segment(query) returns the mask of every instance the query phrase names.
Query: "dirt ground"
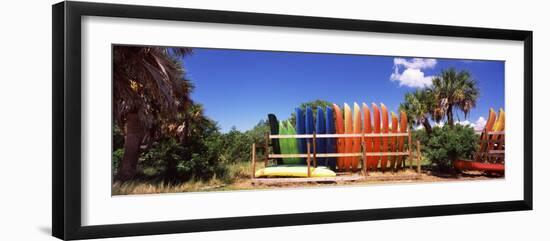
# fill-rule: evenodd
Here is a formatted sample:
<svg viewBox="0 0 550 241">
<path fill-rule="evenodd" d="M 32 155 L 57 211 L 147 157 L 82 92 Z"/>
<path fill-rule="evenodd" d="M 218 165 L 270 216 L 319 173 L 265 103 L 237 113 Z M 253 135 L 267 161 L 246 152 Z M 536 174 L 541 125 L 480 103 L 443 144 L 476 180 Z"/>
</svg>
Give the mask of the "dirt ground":
<svg viewBox="0 0 550 241">
<path fill-rule="evenodd" d="M 457 174 L 446 174 L 444 175 L 424 169 L 419 176 L 416 171 L 409 169 L 401 170 L 396 172 L 388 171 L 384 173 L 380 172 L 370 172 L 367 178 L 354 181 L 324 182 L 322 183 L 315 182 L 303 183 L 261 183 L 253 182 L 250 176 L 248 167 L 243 166 L 236 168 L 239 174 L 237 178 L 229 183 L 218 179 L 214 179 L 207 181 L 188 182 L 174 185 L 167 185 L 160 183 L 150 183 L 137 181 L 133 182 L 119 183 L 113 183 L 112 195 L 129 195 L 142 194 L 165 193 L 196 192 L 227 191 L 266 189 L 324 187 L 361 185 L 387 185 L 403 183 L 418 183 L 441 182 L 467 181 L 490 180 L 500 179 L 504 177 L 487 175 L 483 173 L 474 171 Z M 363 177 L 360 172 L 353 173 L 339 174 L 339 176 Z M 255 179 L 260 181 L 260 178 Z"/>
<path fill-rule="evenodd" d="M 417 174 L 416 171 L 408 169 L 403 171 L 393 172 L 389 171 L 384 173 L 380 172 L 370 172 L 368 177 L 366 179 L 355 181 L 319 183 L 315 182 L 309 183 L 254 183 L 250 180 L 242 180 L 226 186 L 220 186 L 217 188 L 211 189 L 211 191 L 220 190 L 236 190 L 259 189 L 291 188 L 308 187 L 321 187 L 338 186 L 361 185 L 381 185 L 401 183 L 416 183 L 439 182 L 462 181 L 491 180 L 502 178 L 501 176 L 493 176 L 485 174 L 481 172 L 473 171 L 455 174 L 442 175 L 423 170 L 420 175 L 415 178 L 408 178 Z M 346 174 L 357 176 L 362 175 L 359 173 Z"/>
</svg>

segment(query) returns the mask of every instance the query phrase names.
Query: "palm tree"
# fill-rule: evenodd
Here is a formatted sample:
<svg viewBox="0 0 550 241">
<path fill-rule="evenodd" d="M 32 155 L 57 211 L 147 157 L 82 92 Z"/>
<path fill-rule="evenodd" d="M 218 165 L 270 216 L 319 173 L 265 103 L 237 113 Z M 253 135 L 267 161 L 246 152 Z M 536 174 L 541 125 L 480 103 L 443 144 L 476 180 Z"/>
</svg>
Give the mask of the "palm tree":
<svg viewBox="0 0 550 241">
<path fill-rule="evenodd" d="M 155 136 L 154 131 L 162 131 L 166 125 L 177 118 L 178 113 L 184 111 L 191 102 L 189 95 L 193 86 L 184 77 L 184 71 L 179 59 L 192 52 L 192 48 L 170 48 L 126 46 L 114 46 L 113 51 L 113 113 L 116 123 L 123 131 L 125 137 L 124 142 L 124 152 L 117 178 L 123 180 L 128 180 L 135 176 L 138 158 L 140 154 L 140 146 L 146 133 Z"/>
<path fill-rule="evenodd" d="M 399 109 L 407 113 L 408 118 L 411 123 L 417 125 L 421 125 L 425 128 L 427 135 L 431 134 L 432 128 L 428 117 L 432 116 L 432 118 L 437 119 L 437 115 L 433 112 L 435 105 L 433 93 L 430 89 L 419 89 L 414 92 L 406 93 L 405 96 L 405 102 L 401 103 Z"/>
<path fill-rule="evenodd" d="M 434 78 L 433 81 L 433 85 L 431 89 L 433 91 L 436 103 L 437 104 L 434 113 L 440 117 L 447 116 L 447 123 L 452 127 L 454 124 L 454 111 L 461 110 L 464 114 L 465 119 L 469 113 L 476 105 L 477 100 L 479 97 L 479 90 L 476 81 L 471 78 L 471 74 L 467 71 L 462 70 L 458 72 L 453 68 L 450 68 L 442 71 L 441 75 Z"/>
</svg>

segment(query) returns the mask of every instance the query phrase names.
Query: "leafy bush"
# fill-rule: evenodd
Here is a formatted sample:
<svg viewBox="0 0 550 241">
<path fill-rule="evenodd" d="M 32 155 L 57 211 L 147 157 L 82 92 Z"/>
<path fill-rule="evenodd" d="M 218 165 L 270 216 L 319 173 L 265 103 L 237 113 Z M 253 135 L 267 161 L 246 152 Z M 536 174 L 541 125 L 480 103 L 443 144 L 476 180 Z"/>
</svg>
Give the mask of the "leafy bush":
<svg viewBox="0 0 550 241">
<path fill-rule="evenodd" d="M 192 179 L 209 179 L 216 175 L 223 176 L 225 172 L 225 168 L 221 165 L 220 156 L 220 148 L 221 143 L 217 140 L 217 137 L 208 137 L 194 141 L 187 145 L 183 145 L 173 138 L 164 139 L 158 142 L 154 143 L 150 149 L 141 156 L 140 160 L 140 164 L 143 170 L 144 174 L 151 176 L 162 176 L 165 180 L 174 181 L 186 181 Z"/>
<path fill-rule="evenodd" d="M 118 148 L 112 152 L 112 175 L 116 177 L 117 171 L 119 169 L 119 165 L 123 157 L 124 151 L 124 149 L 122 148 Z"/>
<path fill-rule="evenodd" d="M 442 171 L 451 169 L 453 160 L 471 158 L 478 146 L 479 137 L 474 131 L 472 127 L 455 124 L 455 126 L 451 128 L 448 124 L 442 127 L 433 127 L 431 135 L 427 135 L 424 130 L 417 130 L 414 134 L 415 139 L 420 141 L 422 145 L 422 153 L 428 158 L 432 164 L 436 166 Z"/>
</svg>

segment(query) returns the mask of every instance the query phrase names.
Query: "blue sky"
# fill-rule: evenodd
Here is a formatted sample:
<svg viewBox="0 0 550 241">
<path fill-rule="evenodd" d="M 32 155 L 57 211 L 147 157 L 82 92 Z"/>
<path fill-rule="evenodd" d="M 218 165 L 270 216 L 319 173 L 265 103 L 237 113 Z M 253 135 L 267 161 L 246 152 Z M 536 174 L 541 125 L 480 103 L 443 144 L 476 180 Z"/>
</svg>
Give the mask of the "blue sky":
<svg viewBox="0 0 550 241">
<path fill-rule="evenodd" d="M 268 113 L 273 113 L 280 119 L 286 119 L 300 103 L 317 99 L 327 100 L 341 105 L 345 102 L 349 104 L 356 102 L 360 103 L 383 102 L 391 111 L 397 111 L 405 93 L 431 84 L 431 77 L 440 73 L 442 69 L 453 67 L 459 70 L 468 70 L 478 82 L 481 94 L 476 107 L 467 119 L 469 123 L 483 122 L 480 117 L 486 118 L 489 108 L 504 108 L 504 62 L 494 61 L 444 59 L 354 55 L 236 50 L 212 49 L 195 48 L 193 54 L 185 57 L 183 63 L 187 76 L 197 86 L 191 96 L 196 101 L 204 105 L 206 115 L 218 122 L 224 133 L 233 126 L 242 131 L 250 129 L 262 119 L 266 119 Z M 460 120 L 466 121 L 461 113 Z"/>
</svg>

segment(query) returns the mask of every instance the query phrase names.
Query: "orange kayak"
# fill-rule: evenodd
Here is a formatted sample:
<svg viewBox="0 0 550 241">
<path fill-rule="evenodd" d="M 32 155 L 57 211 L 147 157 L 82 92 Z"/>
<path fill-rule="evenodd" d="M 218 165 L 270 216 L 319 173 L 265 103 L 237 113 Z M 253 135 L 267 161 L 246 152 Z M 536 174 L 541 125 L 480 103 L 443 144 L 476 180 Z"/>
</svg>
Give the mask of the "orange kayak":
<svg viewBox="0 0 550 241">
<path fill-rule="evenodd" d="M 391 127 L 391 133 L 398 133 L 398 119 L 396 114 L 392 111 L 391 114 L 391 118 L 392 122 Z M 395 152 L 393 151 L 397 151 L 398 146 L 397 145 L 397 141 L 396 137 L 390 137 L 389 139 L 390 151 Z M 396 166 L 397 158 L 397 156 L 391 156 L 390 159 L 390 165 L 392 170 L 395 170 Z"/>
<path fill-rule="evenodd" d="M 456 169 L 463 171 L 472 170 L 483 171 L 493 173 L 504 174 L 505 170 L 505 168 L 504 164 L 477 162 L 473 161 L 456 160 L 453 164 Z"/>
<path fill-rule="evenodd" d="M 406 133 L 408 130 L 408 122 L 406 113 L 403 111 L 401 111 L 400 116 L 400 124 L 399 129 L 400 133 Z M 406 137 L 398 137 L 398 150 L 399 152 L 403 152 L 404 150 L 404 141 Z M 398 160 L 399 160 L 397 164 L 398 168 L 404 167 L 405 156 L 398 156 Z"/>
<path fill-rule="evenodd" d="M 362 104 L 363 116 L 363 133 L 368 134 L 372 133 L 372 127 L 370 114 L 370 110 L 367 105 L 364 103 Z M 372 138 L 370 137 L 365 137 L 364 140 L 365 148 L 367 153 L 371 152 L 373 151 Z M 366 159 L 366 168 L 369 169 L 373 169 L 373 158 L 369 156 Z"/>
<path fill-rule="evenodd" d="M 388 112 L 386 106 L 382 103 L 381 102 L 382 118 L 382 128 L 381 133 L 389 133 L 389 127 Z M 386 152 L 388 151 L 389 143 L 389 138 L 385 136 L 382 140 L 381 152 Z M 382 156 L 381 159 L 381 168 L 384 172 L 387 166 L 388 157 L 386 156 Z"/>
<path fill-rule="evenodd" d="M 381 130 L 380 127 L 380 112 L 378 106 L 374 103 L 372 103 L 373 126 L 373 133 L 378 134 L 379 134 Z M 373 152 L 380 152 L 380 149 L 381 141 L 380 137 L 373 137 Z M 376 170 L 378 166 L 379 161 L 379 157 L 377 156 L 373 156 L 373 169 Z"/>
<path fill-rule="evenodd" d="M 356 134 L 361 134 L 362 132 L 361 117 L 361 110 L 358 104 L 354 102 L 353 121 L 353 133 Z M 356 153 L 360 153 L 361 151 L 361 139 L 360 137 L 358 138 L 352 138 L 353 144 L 353 152 Z M 351 169 L 353 170 L 357 170 L 359 166 L 359 162 L 361 158 L 362 157 L 352 157 L 351 160 Z"/>
<path fill-rule="evenodd" d="M 344 103 L 344 133 L 347 134 L 352 134 L 353 132 L 353 123 L 352 114 L 350 106 L 346 103 Z M 349 153 L 353 152 L 353 142 L 352 138 L 345 138 L 344 145 L 345 143 L 345 153 Z M 345 157 L 344 165 L 344 170 L 349 170 L 352 164 L 352 158 L 350 157 Z"/>
<path fill-rule="evenodd" d="M 335 126 L 336 134 L 343 134 L 344 132 L 344 125 L 343 114 L 340 108 L 337 104 L 333 104 L 336 125 Z M 337 153 L 344 153 L 345 149 L 344 138 L 337 138 L 337 143 L 336 147 Z M 343 171 L 345 164 L 345 158 L 343 157 L 337 157 L 337 166 L 339 171 Z"/>
<path fill-rule="evenodd" d="M 484 132 L 489 132 L 493 130 L 494 125 L 496 118 L 496 114 L 492 107 L 489 111 L 489 116 L 483 132 L 480 137 L 480 141 L 481 145 L 480 146 L 479 153 L 483 153 L 488 149 L 486 148 L 490 148 L 490 144 L 486 142 L 482 141 L 486 138 L 487 133 Z M 475 159 L 478 161 L 480 161 L 481 156 L 479 156 Z"/>
<path fill-rule="evenodd" d="M 505 113 L 502 107 L 499 111 L 498 119 L 496 121 L 493 127 L 493 131 L 497 132 L 500 131 L 504 131 L 505 127 Z M 494 141 L 491 144 L 489 151 L 490 150 L 502 150 L 503 148 L 502 143 L 498 142 L 494 142 L 503 138 L 504 138 L 504 135 L 494 135 L 490 138 Z M 503 161 L 502 158 L 498 157 L 494 157 L 490 159 L 493 161 Z"/>
</svg>

